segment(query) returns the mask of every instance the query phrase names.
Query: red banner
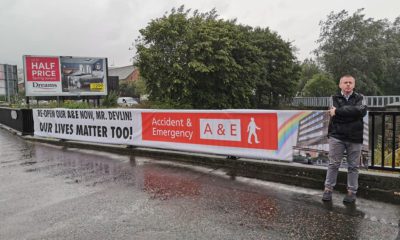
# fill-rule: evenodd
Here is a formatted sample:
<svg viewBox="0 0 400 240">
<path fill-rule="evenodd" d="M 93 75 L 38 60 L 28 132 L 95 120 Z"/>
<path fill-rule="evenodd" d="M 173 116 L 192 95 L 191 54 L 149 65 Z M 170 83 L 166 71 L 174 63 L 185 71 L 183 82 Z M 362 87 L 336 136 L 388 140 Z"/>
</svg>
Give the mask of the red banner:
<svg viewBox="0 0 400 240">
<path fill-rule="evenodd" d="M 60 81 L 59 61 L 59 57 L 31 57 L 27 56 L 26 59 L 26 65 L 27 81 Z"/>
<path fill-rule="evenodd" d="M 251 148 L 271 150 L 276 150 L 278 147 L 277 113 L 195 113 L 173 112 L 142 112 L 142 140 L 157 141 L 207 145 L 246 148 Z"/>
</svg>

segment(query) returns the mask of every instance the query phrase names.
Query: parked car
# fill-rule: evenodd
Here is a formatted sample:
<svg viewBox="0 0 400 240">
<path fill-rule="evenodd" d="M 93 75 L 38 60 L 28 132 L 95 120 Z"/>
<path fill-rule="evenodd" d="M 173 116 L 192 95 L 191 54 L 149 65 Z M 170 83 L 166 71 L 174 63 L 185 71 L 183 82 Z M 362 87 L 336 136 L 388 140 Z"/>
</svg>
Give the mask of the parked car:
<svg viewBox="0 0 400 240">
<path fill-rule="evenodd" d="M 117 99 L 117 104 L 120 106 L 128 107 L 138 104 L 138 103 L 134 98 L 130 97 L 121 97 Z"/>
</svg>

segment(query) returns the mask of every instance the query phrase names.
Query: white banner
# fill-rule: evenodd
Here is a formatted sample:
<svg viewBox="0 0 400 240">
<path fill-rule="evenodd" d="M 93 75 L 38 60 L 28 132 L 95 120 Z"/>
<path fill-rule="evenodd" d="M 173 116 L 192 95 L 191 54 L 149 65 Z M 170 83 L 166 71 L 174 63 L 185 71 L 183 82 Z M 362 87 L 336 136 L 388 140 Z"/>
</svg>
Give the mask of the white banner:
<svg viewBox="0 0 400 240">
<path fill-rule="evenodd" d="M 115 144 L 120 144 L 185 151 L 261 159 L 269 159 L 304 162 L 304 160 L 311 159 L 318 161 L 326 160 L 328 150 L 327 135 L 329 116 L 326 111 L 285 111 L 263 110 L 156 110 L 133 109 L 131 110 L 117 109 L 33 109 L 35 136 Z M 368 136 L 365 136 L 364 149 L 368 149 Z M 365 124 L 367 134 L 369 124 Z"/>
<path fill-rule="evenodd" d="M 57 108 L 53 109 L 33 109 L 34 125 L 35 135 L 38 136 L 73 140 L 117 144 L 128 144 L 132 145 L 133 141 L 133 112 L 129 110 L 117 109 L 104 110 L 102 109 L 95 110 L 91 109 L 70 109 Z"/>
</svg>

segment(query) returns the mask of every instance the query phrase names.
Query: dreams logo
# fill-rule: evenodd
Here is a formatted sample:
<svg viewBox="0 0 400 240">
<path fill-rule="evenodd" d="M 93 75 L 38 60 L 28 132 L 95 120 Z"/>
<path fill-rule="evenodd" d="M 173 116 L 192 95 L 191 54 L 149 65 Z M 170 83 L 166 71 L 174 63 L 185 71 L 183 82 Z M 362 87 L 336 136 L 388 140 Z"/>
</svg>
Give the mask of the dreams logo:
<svg viewBox="0 0 400 240">
<path fill-rule="evenodd" d="M 34 82 L 32 86 L 33 86 L 33 88 L 51 89 L 56 88 L 57 88 L 57 84 L 51 83 L 40 83 Z"/>
</svg>

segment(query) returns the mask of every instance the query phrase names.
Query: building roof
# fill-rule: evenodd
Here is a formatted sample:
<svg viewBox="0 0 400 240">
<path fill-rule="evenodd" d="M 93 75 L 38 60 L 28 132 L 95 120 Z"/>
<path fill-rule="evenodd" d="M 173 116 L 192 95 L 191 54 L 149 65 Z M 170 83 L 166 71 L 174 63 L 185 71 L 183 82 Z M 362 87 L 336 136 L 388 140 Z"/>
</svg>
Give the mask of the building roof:
<svg viewBox="0 0 400 240">
<path fill-rule="evenodd" d="M 108 75 L 111 76 L 118 76 L 120 80 L 122 80 L 128 78 L 128 76 L 134 72 L 135 68 L 133 65 L 128 65 L 130 66 L 118 67 L 113 67 L 108 69 Z"/>
</svg>

